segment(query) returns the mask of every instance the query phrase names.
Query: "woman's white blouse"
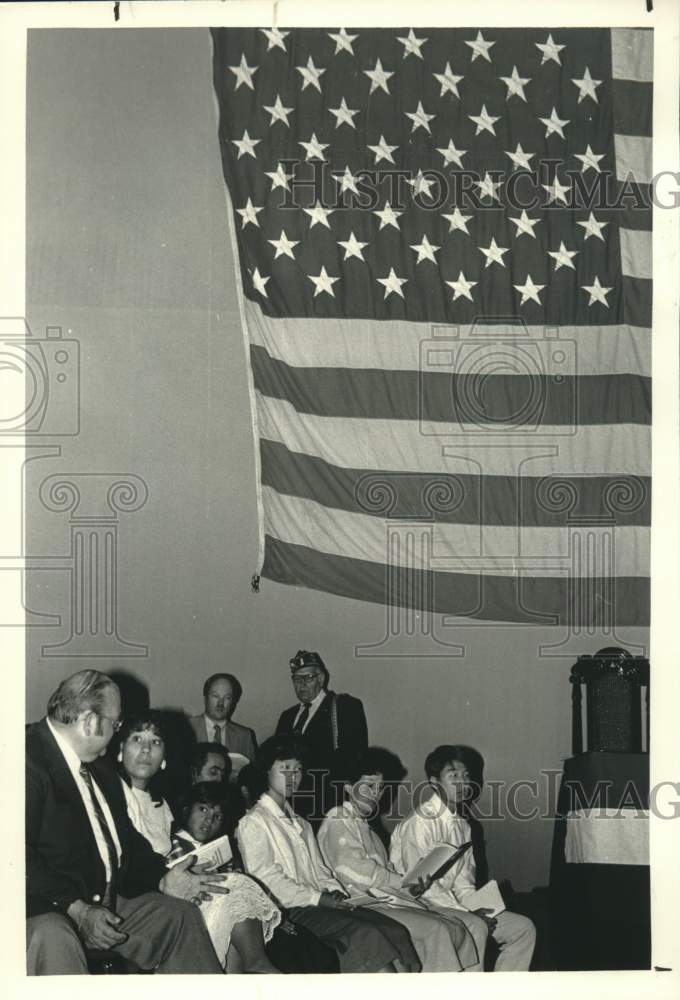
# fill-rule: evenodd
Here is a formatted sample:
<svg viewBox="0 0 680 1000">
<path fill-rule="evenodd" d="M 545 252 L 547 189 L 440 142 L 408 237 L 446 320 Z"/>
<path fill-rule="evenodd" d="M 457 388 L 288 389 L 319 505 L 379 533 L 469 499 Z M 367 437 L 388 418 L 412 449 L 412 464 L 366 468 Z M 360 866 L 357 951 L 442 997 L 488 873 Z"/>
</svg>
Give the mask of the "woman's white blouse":
<svg viewBox="0 0 680 1000">
<path fill-rule="evenodd" d="M 375 888 L 385 891 L 401 889 L 401 877 L 390 863 L 382 842 L 356 810 L 352 803 L 348 801 L 341 806 L 331 809 L 322 823 L 318 836 L 321 852 L 334 873 L 346 886 L 364 890 Z"/>
<path fill-rule="evenodd" d="M 123 785 L 127 806 L 128 814 L 135 829 L 147 839 L 155 852 L 164 856 L 171 850 L 171 838 L 170 833 L 173 821 L 173 814 L 164 799 L 160 805 L 154 802 L 149 792 L 129 786 L 123 781 Z"/>
<path fill-rule="evenodd" d="M 246 870 L 267 886 L 282 906 L 287 908 L 318 905 L 322 891 L 338 891 L 341 887 L 324 864 L 311 827 L 307 821 L 297 816 L 287 804 L 282 810 L 271 796 L 265 793 L 258 802 L 241 820 L 237 829 L 238 843 Z"/>
</svg>

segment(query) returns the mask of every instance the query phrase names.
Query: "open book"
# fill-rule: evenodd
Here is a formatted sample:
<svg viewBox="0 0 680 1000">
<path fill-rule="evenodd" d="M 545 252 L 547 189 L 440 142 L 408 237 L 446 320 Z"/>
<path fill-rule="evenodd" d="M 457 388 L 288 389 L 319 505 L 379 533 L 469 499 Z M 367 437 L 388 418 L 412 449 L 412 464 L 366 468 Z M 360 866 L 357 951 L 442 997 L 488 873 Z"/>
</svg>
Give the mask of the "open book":
<svg viewBox="0 0 680 1000">
<path fill-rule="evenodd" d="M 401 885 L 404 887 L 416 882 L 420 879 L 430 879 L 434 881 L 443 876 L 472 846 L 472 842 L 468 841 L 459 846 L 444 844 L 439 845 L 423 858 L 402 877 Z"/>
<path fill-rule="evenodd" d="M 497 884 L 496 880 L 491 880 L 478 890 L 472 893 L 469 893 L 464 896 L 464 904 L 468 909 L 473 911 L 482 908 L 491 910 L 489 916 L 495 916 L 499 913 L 504 911 L 506 906 Z"/>
<path fill-rule="evenodd" d="M 191 854 L 196 855 L 196 864 L 203 864 L 210 861 L 211 866 L 208 871 L 214 870 L 218 868 L 232 860 L 233 854 L 228 836 L 224 835 L 214 840 L 199 846 L 183 855 L 166 862 L 166 866 L 170 868 L 184 860 Z"/>
</svg>

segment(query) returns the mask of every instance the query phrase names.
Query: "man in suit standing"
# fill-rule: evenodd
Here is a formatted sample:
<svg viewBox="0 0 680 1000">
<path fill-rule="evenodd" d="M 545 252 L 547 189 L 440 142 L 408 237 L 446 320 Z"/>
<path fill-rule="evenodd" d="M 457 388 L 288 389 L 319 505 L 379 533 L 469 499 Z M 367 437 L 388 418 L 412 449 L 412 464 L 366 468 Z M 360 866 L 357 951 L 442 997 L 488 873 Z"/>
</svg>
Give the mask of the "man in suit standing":
<svg viewBox="0 0 680 1000">
<path fill-rule="evenodd" d="M 191 871 L 192 857 L 169 870 L 128 819 L 121 781 L 111 763 L 104 758 L 107 745 L 122 723 L 119 688 L 103 673 L 85 669 L 64 681 L 49 700 L 46 718 L 28 728 L 26 752 L 27 776 L 26 788 L 27 970 L 29 975 L 88 974 L 84 948 L 115 951 L 143 969 L 166 973 L 222 973 L 197 904 L 225 890 L 220 877 Z"/>
<path fill-rule="evenodd" d="M 250 761 L 254 760 L 256 749 L 256 739 L 252 729 L 232 722 L 231 718 L 242 696 L 242 686 L 236 677 L 227 673 L 219 673 L 213 675 L 206 680 L 203 687 L 203 693 L 205 709 L 204 713 L 190 718 L 190 722 L 198 743 L 218 743 L 227 748 L 229 752 L 243 755 Z"/>
<path fill-rule="evenodd" d="M 301 649 L 290 661 L 292 681 L 298 703 L 282 713 L 277 723 L 276 734 L 295 734 L 307 749 L 305 764 L 307 775 L 295 802 L 296 810 L 313 824 L 320 824 L 326 811 L 336 804 L 331 781 L 335 761 L 354 754 L 360 755 L 368 746 L 367 723 L 362 701 L 348 694 L 338 694 L 328 689 L 329 673 L 320 654 Z"/>
</svg>

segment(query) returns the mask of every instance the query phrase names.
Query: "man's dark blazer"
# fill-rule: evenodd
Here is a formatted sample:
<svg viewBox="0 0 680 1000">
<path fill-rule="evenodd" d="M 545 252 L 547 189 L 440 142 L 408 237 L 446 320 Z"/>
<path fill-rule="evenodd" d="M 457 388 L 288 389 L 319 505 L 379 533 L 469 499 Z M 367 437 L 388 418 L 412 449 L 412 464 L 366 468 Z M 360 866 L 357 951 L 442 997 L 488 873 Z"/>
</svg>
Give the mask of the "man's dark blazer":
<svg viewBox="0 0 680 1000">
<path fill-rule="evenodd" d="M 104 894 L 106 882 L 105 870 L 81 795 L 58 745 L 44 720 L 29 727 L 26 744 L 26 833 L 27 917 L 54 912 L 64 913 L 73 901 L 80 898 L 87 903 L 99 902 Z M 89 765 L 94 779 L 106 799 L 114 821 L 122 852 L 117 884 L 117 892 L 127 899 L 155 889 L 166 870 L 163 858 L 152 850 L 147 840 L 135 830 L 128 817 L 121 780 L 111 763 L 105 758 L 99 758 Z"/>
<path fill-rule="evenodd" d="M 332 720 L 332 700 L 336 698 L 338 730 L 338 754 L 363 752 L 368 746 L 367 723 L 362 701 L 348 694 L 336 695 L 329 690 L 300 738 L 301 742 L 308 748 L 308 758 L 305 765 L 309 768 L 330 766 L 334 755 Z M 276 729 L 276 734 L 291 733 L 300 704 L 299 703 L 281 713 Z"/>
</svg>

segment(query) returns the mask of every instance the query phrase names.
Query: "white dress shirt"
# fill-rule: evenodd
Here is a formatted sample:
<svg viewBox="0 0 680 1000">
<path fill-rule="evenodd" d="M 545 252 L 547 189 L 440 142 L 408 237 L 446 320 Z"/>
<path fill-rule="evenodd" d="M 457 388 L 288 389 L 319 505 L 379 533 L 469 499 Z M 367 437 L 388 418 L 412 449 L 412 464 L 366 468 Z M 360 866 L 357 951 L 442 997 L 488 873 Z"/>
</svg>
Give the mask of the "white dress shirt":
<svg viewBox="0 0 680 1000">
<path fill-rule="evenodd" d="M 226 747 L 225 732 L 225 722 L 216 722 L 204 713 L 203 717 L 205 721 L 207 738 L 209 742 L 216 742 Z M 215 739 L 215 729 L 216 725 L 219 730 L 219 738 Z"/>
<path fill-rule="evenodd" d="M 322 892 L 342 890 L 340 884 L 335 880 L 323 861 L 310 824 L 295 814 L 286 802 L 283 810 L 268 793 L 264 793 L 258 802 L 241 820 L 237 829 L 237 837 L 242 858 L 247 872 L 265 884 L 281 905 L 286 908 L 318 905 Z"/>
<path fill-rule="evenodd" d="M 309 714 L 301 731 L 303 733 L 305 732 L 311 720 L 327 694 L 326 690 L 322 689 L 316 697 L 309 704 Z M 301 702 L 293 723 L 293 729 L 295 727 L 306 706 L 306 705 Z"/>
<path fill-rule="evenodd" d="M 99 852 L 106 871 L 106 880 L 110 883 L 112 875 L 107 847 L 101 828 L 93 807 L 88 787 L 79 773 L 82 762 L 70 745 L 63 738 L 47 717 L 47 725 L 57 744 L 73 777 L 84 804 L 96 843 Z M 99 788 L 93 775 L 91 775 L 92 785 L 110 830 L 120 864 L 122 852 L 114 821 L 107 802 L 103 794 Z"/>
<path fill-rule="evenodd" d="M 471 839 L 470 827 L 467 821 L 452 811 L 435 791 L 430 799 L 423 803 L 408 817 L 400 822 L 392 833 L 390 851 L 390 859 L 397 870 L 407 872 L 435 847 L 444 844 L 459 846 Z M 472 849 L 468 849 L 460 860 L 429 888 L 422 898 L 436 906 L 466 910 L 465 897 L 475 890 L 475 864 Z"/>
<path fill-rule="evenodd" d="M 366 821 L 351 802 L 347 802 L 330 810 L 321 824 L 318 835 L 319 846 L 326 861 L 336 876 L 345 886 L 364 890 L 375 888 L 385 892 L 392 890 L 401 891 L 401 876 L 390 862 L 385 847 Z"/>
</svg>

